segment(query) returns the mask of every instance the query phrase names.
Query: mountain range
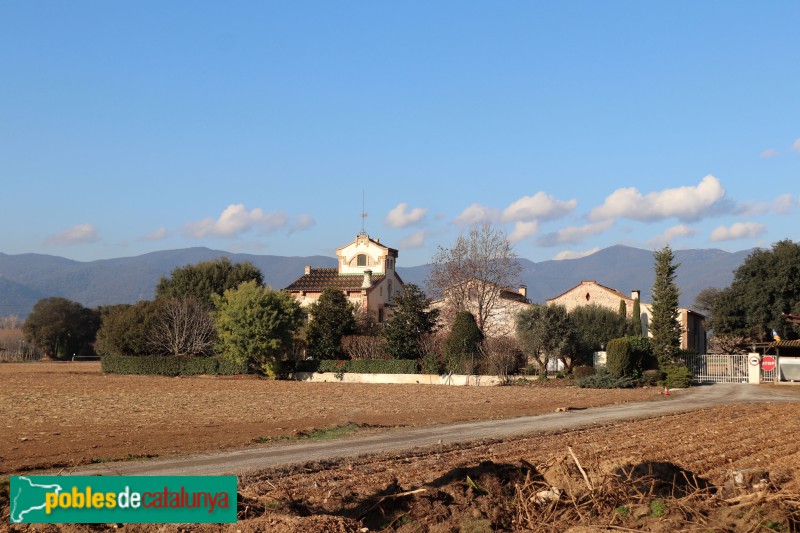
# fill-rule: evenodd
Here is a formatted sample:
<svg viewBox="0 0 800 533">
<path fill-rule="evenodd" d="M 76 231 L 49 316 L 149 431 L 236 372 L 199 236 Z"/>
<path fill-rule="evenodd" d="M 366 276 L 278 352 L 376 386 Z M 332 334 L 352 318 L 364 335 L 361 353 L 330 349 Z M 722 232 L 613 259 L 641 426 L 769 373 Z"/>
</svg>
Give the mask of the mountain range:
<svg viewBox="0 0 800 533">
<path fill-rule="evenodd" d="M 198 247 L 192 248 L 153 252 L 138 256 L 83 262 L 42 254 L 0 254 L 0 316 L 16 315 L 22 318 L 28 315 L 38 299 L 54 296 L 64 297 L 90 307 L 133 302 L 154 297 L 155 287 L 161 276 L 166 276 L 177 267 L 227 256 L 232 262 L 249 261 L 262 270 L 266 283 L 275 288 L 283 288 L 303 274 L 305 264 L 317 267 L 337 267 L 336 258 L 324 256 L 290 257 L 233 253 Z M 522 269 L 520 282 L 526 285 L 530 300 L 541 303 L 562 293 L 583 280 L 592 280 L 626 294 L 635 289 L 642 290 L 642 301 L 650 302 L 653 282 L 653 255 L 651 251 L 616 245 L 582 258 L 566 260 L 535 262 L 520 258 Z M 724 288 L 730 284 L 734 272 L 752 250 L 731 253 L 716 249 L 674 250 L 676 263 L 680 263 L 675 280 L 681 291 L 680 306 L 691 307 L 697 294 L 706 287 Z M 431 267 L 427 264 L 413 267 L 398 267 L 397 272 L 406 283 L 414 283 L 423 287 Z"/>
</svg>

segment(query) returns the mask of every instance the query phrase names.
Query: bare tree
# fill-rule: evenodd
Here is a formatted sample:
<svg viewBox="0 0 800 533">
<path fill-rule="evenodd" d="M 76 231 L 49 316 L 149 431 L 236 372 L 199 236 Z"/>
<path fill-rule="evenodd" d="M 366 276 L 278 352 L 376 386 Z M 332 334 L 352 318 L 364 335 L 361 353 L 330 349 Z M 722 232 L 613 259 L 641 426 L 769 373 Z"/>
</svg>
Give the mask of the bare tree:
<svg viewBox="0 0 800 533">
<path fill-rule="evenodd" d="M 493 312 L 500 302 L 501 291 L 513 287 L 517 282 L 522 269 L 515 252 L 502 229 L 489 223 L 471 225 L 468 233 L 459 236 L 454 246 L 450 248 L 440 247 L 433 259 L 433 267 L 426 285 L 433 297 L 444 300 L 443 316 L 452 316 L 456 312 L 463 310 L 470 311 L 475 317 L 479 329 L 485 336 Z"/>
<path fill-rule="evenodd" d="M 509 382 L 509 376 L 518 370 L 524 358 L 524 356 L 516 341 L 513 337 L 503 336 L 504 337 L 487 338 L 480 344 L 479 348 L 488 367 L 487 371 L 489 374 L 496 375 L 502 378 L 505 382 Z"/>
<path fill-rule="evenodd" d="M 353 360 L 364 359 L 388 359 L 392 358 L 386 353 L 386 339 L 381 336 L 359 335 L 350 335 L 342 337 L 342 348 L 347 355 Z"/>
<path fill-rule="evenodd" d="M 195 356 L 210 355 L 215 339 L 215 324 L 208 307 L 194 297 L 164 299 L 160 304 L 155 323 L 149 334 L 149 343 L 156 352 L 179 356 Z"/>
</svg>

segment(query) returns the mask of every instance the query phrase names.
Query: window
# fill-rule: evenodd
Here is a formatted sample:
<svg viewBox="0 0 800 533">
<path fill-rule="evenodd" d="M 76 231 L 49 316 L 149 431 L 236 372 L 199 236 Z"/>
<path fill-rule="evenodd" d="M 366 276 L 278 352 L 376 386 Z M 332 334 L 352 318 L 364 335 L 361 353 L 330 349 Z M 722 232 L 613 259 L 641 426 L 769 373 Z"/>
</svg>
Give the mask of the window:
<svg viewBox="0 0 800 533">
<path fill-rule="evenodd" d="M 367 258 L 365 254 L 359 254 L 357 257 L 357 266 L 361 267 L 366 266 L 367 266 Z"/>
</svg>

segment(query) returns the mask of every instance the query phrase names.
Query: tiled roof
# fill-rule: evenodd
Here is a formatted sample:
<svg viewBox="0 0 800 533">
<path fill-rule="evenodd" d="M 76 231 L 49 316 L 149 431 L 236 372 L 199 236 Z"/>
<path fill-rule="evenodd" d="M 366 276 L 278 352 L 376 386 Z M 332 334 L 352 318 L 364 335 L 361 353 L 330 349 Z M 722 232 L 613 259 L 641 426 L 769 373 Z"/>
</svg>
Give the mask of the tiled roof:
<svg viewBox="0 0 800 533">
<path fill-rule="evenodd" d="M 526 297 L 519 292 L 508 289 L 502 289 L 500 292 L 500 298 L 519 302 L 524 303 L 528 303 Z"/>
<path fill-rule="evenodd" d="M 310 273 L 302 276 L 284 289 L 290 291 L 321 291 L 328 287 L 332 287 L 344 290 L 359 290 L 363 283 L 364 276 L 361 274 L 350 274 L 340 275 L 337 268 L 311 268 Z M 382 274 L 372 275 L 373 286 L 378 283 L 386 276 Z"/>
</svg>

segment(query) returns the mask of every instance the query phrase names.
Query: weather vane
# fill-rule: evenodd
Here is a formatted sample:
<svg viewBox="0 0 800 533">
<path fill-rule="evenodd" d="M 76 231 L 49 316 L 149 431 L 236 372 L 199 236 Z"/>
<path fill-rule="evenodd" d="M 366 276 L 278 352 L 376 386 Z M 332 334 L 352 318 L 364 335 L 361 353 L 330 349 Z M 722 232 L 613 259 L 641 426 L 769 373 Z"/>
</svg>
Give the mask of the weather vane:
<svg viewBox="0 0 800 533">
<path fill-rule="evenodd" d="M 368 215 L 365 211 L 365 194 L 363 189 L 362 192 L 362 211 L 361 215 L 362 221 L 362 226 L 361 233 L 362 235 L 366 235 L 365 228 L 365 222 L 366 218 Z"/>
</svg>

